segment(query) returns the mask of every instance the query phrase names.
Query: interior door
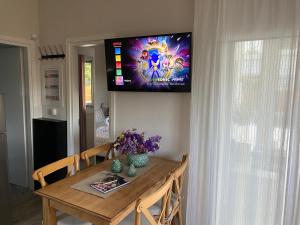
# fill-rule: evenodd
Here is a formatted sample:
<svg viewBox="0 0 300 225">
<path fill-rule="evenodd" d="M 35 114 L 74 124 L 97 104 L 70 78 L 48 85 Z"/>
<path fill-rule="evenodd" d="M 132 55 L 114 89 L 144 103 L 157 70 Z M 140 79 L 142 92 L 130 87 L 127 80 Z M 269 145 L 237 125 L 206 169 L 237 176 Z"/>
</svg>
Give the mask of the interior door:
<svg viewBox="0 0 300 225">
<path fill-rule="evenodd" d="M 25 113 L 24 90 L 24 80 L 21 56 L 23 51 L 20 47 L 8 46 L 0 46 L 0 93 L 4 93 L 6 106 L 5 108 L 6 114 L 7 143 L 8 155 L 8 175 L 10 183 L 25 187 L 28 187 L 28 174 L 26 150 L 25 127 Z"/>
<path fill-rule="evenodd" d="M 9 206 L 9 201 L 8 176 L 7 162 L 8 158 L 7 156 L 6 129 L 5 123 L 4 104 L 4 98 L 2 94 L 0 94 L 0 200 L 0 212 L 1 224 L 9 225 L 12 224 L 10 207 Z"/>
</svg>

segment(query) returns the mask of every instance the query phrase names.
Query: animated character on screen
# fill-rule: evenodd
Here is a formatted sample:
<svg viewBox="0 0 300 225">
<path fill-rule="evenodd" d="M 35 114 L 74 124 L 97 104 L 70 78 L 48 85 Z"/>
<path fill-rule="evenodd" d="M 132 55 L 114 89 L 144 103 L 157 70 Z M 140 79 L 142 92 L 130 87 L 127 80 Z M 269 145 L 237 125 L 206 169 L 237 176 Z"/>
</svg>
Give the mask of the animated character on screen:
<svg viewBox="0 0 300 225">
<path fill-rule="evenodd" d="M 150 68 L 151 80 L 153 81 L 154 78 L 159 78 L 160 76 L 159 72 L 160 68 L 160 60 L 159 55 L 157 50 L 156 49 L 149 52 L 149 62 Z"/>
<path fill-rule="evenodd" d="M 168 47 L 166 41 L 162 41 L 162 43 L 159 50 L 160 50 L 161 58 L 161 66 L 163 71 L 166 72 L 169 70 L 169 62 Z"/>
<path fill-rule="evenodd" d="M 169 70 L 169 65 L 170 63 L 168 58 L 166 56 L 164 59 L 163 57 L 162 64 L 162 69 L 166 72 L 170 71 Z"/>
<path fill-rule="evenodd" d="M 142 73 L 145 77 L 147 76 L 147 72 L 149 68 L 149 62 L 148 64 L 149 58 L 149 52 L 147 50 L 143 50 L 140 58 L 138 61 L 140 66 L 140 71 L 141 69 Z"/>
<path fill-rule="evenodd" d="M 177 77 L 184 68 L 184 59 L 178 55 L 178 51 L 180 48 L 180 44 L 170 50 L 169 47 L 170 47 L 165 39 L 162 40 L 154 38 L 148 38 L 146 43 L 143 45 L 142 50 L 138 59 L 138 70 L 141 77 L 148 81 L 150 80 L 157 81 L 157 78 L 164 78 L 169 79 L 174 76 Z"/>
<path fill-rule="evenodd" d="M 183 69 L 183 65 L 184 61 L 183 58 L 180 57 L 175 60 L 174 69 L 178 71 L 182 71 Z"/>
<path fill-rule="evenodd" d="M 174 67 L 174 63 L 173 56 L 171 55 L 167 55 L 166 58 L 165 56 L 162 64 L 162 67 L 164 71 L 164 77 L 166 78 L 170 78 L 170 77 L 172 73 L 172 71 Z"/>
</svg>

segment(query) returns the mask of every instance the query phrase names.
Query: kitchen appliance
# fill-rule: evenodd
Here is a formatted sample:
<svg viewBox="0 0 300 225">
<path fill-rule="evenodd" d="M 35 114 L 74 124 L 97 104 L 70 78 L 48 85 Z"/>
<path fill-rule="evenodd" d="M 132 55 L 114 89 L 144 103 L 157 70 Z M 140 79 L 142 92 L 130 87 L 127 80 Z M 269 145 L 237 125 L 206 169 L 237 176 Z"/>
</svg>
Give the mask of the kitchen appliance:
<svg viewBox="0 0 300 225">
<path fill-rule="evenodd" d="M 7 163 L 8 159 L 7 152 L 7 135 L 5 121 L 6 121 L 5 116 L 5 112 L 4 95 L 0 93 L 0 200 L 1 198 L 0 205 L 0 212 L 1 224 L 10 225 L 12 224 L 10 207 L 9 206 L 9 197 L 8 170 Z"/>
</svg>

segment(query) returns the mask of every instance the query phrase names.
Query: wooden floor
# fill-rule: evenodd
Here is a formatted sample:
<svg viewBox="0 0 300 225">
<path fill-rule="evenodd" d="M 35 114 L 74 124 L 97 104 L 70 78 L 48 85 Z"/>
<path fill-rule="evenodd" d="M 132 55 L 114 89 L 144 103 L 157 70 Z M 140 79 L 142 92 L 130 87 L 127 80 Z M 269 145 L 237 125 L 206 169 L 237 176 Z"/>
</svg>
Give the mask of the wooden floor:
<svg viewBox="0 0 300 225">
<path fill-rule="evenodd" d="M 12 209 L 13 225 L 42 225 L 42 205 L 41 198 L 35 194 L 29 189 L 24 188 L 16 185 L 10 184 L 10 200 Z M 96 157 L 96 162 L 98 163 L 103 161 L 105 159 L 102 157 Z M 85 168 L 85 164 L 83 161 L 81 167 L 81 168 Z"/>
<path fill-rule="evenodd" d="M 16 225 L 42 225 L 42 206 L 40 197 L 34 194 L 31 190 L 20 187 L 16 185 L 10 185 L 10 201 L 12 204 L 12 208 L 13 224 Z"/>
</svg>

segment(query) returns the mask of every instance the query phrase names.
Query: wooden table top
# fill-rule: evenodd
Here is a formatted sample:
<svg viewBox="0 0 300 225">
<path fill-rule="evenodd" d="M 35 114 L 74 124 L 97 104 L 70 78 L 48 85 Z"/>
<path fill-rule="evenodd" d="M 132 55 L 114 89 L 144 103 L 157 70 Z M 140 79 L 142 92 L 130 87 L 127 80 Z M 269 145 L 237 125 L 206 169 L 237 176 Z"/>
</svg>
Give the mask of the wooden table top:
<svg viewBox="0 0 300 225">
<path fill-rule="evenodd" d="M 91 176 L 103 170 L 110 170 L 112 161 L 110 160 L 100 163 L 95 166 L 82 170 L 75 175 L 61 180 L 36 191 L 35 193 L 46 198 L 77 209 L 102 218 L 108 221 L 113 221 L 126 211 L 129 213 L 134 210 L 136 202 L 140 196 L 149 191 L 157 184 L 166 178 L 170 172 L 178 166 L 178 162 L 156 157 L 151 157 L 150 159 L 154 165 L 141 176 L 137 178 L 126 186 L 122 187 L 106 199 L 71 188 L 71 186 L 90 176 Z"/>
</svg>

